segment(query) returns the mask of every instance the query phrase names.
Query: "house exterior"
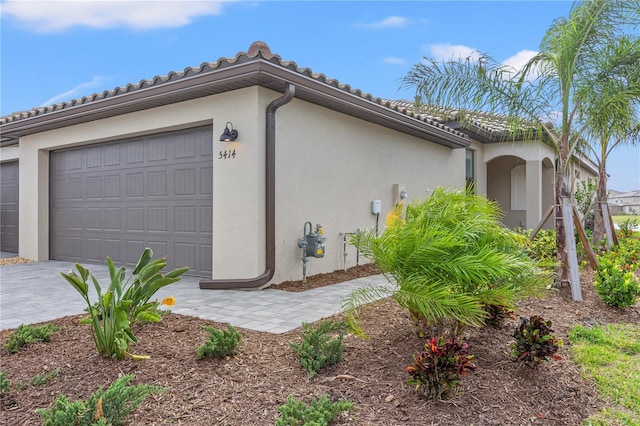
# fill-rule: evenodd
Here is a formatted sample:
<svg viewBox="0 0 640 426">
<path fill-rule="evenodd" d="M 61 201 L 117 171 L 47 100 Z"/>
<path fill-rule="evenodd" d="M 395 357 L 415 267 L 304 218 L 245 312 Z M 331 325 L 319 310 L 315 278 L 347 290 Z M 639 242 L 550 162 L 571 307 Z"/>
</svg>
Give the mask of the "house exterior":
<svg viewBox="0 0 640 426">
<path fill-rule="evenodd" d="M 504 214 L 502 221 L 509 228 L 533 229 L 538 226 L 548 209 L 554 204 L 555 194 L 555 165 L 557 156 L 553 148 L 541 138 L 530 140 L 510 136 L 504 119 L 494 114 L 478 113 L 463 125 L 455 114 L 445 119 L 425 115 L 450 127 L 463 132 L 468 136 L 471 143 L 465 150 L 466 163 L 465 173 L 468 184 L 473 182 L 477 192 L 499 203 Z M 597 166 L 587 158 L 573 156 L 569 166 L 569 175 L 574 179 L 569 183 L 573 194 L 579 181 L 598 176 Z M 416 110 L 412 101 L 391 101 L 394 106 L 412 112 Z M 553 220 L 549 219 L 545 222 L 544 228 L 554 228 Z"/>
<path fill-rule="evenodd" d="M 608 195 L 608 203 L 611 214 L 624 214 L 635 215 L 640 214 L 640 190 L 636 191 L 622 192 L 611 190 Z"/>
<path fill-rule="evenodd" d="M 2 219 L 0 249 L 34 260 L 62 260 L 86 263 L 103 263 L 108 256 L 121 265 L 133 265 L 145 246 L 151 247 L 157 256 L 168 256 L 169 267 L 190 266 L 190 274 L 202 277 L 201 288 L 258 288 L 303 277 L 301 238 L 321 224 L 325 245 L 319 257 L 310 256 L 304 266 L 306 276 L 355 266 L 356 250 L 346 243 L 349 234 L 361 229 L 384 227 L 384 216 L 396 202 L 425 199 L 435 187 L 463 188 L 471 173 L 479 191 L 507 206 L 506 226 L 537 226 L 546 206 L 552 204 L 553 154 L 544 144 L 521 146 L 488 143 L 436 120 L 421 116 L 282 59 L 260 41 L 235 56 L 69 102 L 0 117 L 0 176 L 2 180 Z M 232 129 L 238 132 L 235 141 L 222 141 L 219 135 Z"/>
</svg>

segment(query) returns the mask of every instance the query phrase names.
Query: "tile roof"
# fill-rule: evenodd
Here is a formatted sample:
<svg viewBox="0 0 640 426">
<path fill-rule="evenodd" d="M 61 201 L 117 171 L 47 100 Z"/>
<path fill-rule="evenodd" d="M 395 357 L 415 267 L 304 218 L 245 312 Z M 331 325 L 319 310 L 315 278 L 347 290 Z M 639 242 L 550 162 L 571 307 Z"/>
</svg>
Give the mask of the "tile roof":
<svg viewBox="0 0 640 426">
<path fill-rule="evenodd" d="M 313 102 L 375 122 L 382 122 L 383 118 L 369 120 L 377 115 L 383 114 L 391 128 L 409 133 L 401 126 L 414 127 L 411 134 L 429 132 L 442 136 L 451 147 L 463 147 L 469 144 L 467 135 L 429 116 L 418 114 L 400 104 L 376 97 L 306 68 L 299 67 L 295 62 L 283 60 L 279 55 L 272 54 L 265 42 L 253 42 L 247 52 L 239 52 L 232 58 L 221 57 L 215 62 L 204 62 L 198 67 L 190 67 L 152 78 L 68 101 L 11 114 L 0 118 L 0 128 L 3 132 L 2 140 L 15 139 L 21 136 L 81 122 L 80 112 L 95 108 L 100 104 L 109 104 L 111 115 L 115 115 L 250 86 L 256 84 L 276 90 L 281 89 L 286 78 L 298 80 L 302 90 L 296 90 L 296 97 Z M 275 66 L 274 71 L 247 66 L 260 61 Z M 131 98 L 135 98 L 138 107 L 122 105 Z M 407 118 L 419 121 L 417 125 L 430 128 L 419 130 Z M 55 115 L 66 116 L 57 124 L 52 124 Z M 312 84 L 323 86 L 320 91 L 304 87 Z M 100 117 L 94 111 L 91 120 L 108 116 L 104 111 Z M 404 119 L 392 118 L 393 112 L 403 115 Z M 31 120 L 33 125 L 26 124 Z M 167 96 L 170 91 L 173 96 Z M 90 120 L 85 116 L 84 121 Z"/>
</svg>

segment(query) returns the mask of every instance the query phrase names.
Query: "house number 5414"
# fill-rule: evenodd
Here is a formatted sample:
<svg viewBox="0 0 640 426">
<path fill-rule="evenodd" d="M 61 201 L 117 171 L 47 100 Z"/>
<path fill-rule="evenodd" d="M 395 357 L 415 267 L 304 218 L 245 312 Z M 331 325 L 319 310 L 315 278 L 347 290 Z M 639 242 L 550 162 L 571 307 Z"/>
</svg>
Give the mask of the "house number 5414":
<svg viewBox="0 0 640 426">
<path fill-rule="evenodd" d="M 236 150 L 234 149 L 232 150 L 223 150 L 219 151 L 219 155 L 218 159 L 235 159 L 236 157 Z"/>
</svg>

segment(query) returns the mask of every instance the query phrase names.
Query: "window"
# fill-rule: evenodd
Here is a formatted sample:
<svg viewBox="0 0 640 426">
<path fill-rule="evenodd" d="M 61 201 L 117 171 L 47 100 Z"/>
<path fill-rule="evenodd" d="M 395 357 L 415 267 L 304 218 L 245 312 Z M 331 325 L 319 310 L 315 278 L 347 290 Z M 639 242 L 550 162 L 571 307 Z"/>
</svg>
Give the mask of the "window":
<svg viewBox="0 0 640 426">
<path fill-rule="evenodd" d="M 472 193 L 476 193 L 475 176 L 475 154 L 473 150 L 467 149 L 466 152 L 465 168 L 466 182 L 466 188 L 468 192 Z"/>
</svg>

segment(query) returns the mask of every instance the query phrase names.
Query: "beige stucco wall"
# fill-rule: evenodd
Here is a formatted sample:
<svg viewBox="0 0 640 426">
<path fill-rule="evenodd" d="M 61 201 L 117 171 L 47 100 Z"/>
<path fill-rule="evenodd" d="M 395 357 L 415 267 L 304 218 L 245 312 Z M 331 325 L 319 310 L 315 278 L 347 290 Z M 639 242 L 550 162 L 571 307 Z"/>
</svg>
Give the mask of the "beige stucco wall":
<svg viewBox="0 0 640 426">
<path fill-rule="evenodd" d="M 380 233 L 384 228 L 385 216 L 394 203 L 393 184 L 403 184 L 411 199 L 424 200 L 436 186 L 460 188 L 464 185 L 464 149 L 453 150 L 295 99 L 276 113 L 277 176 L 276 183 L 276 272 L 272 283 L 302 278 L 301 250 L 297 245 L 306 221 L 323 225 L 327 241 L 325 258 L 309 260 L 307 275 L 344 268 L 343 233 L 375 226 L 377 217 L 370 212 L 371 199 L 382 200 L 382 213 L 379 218 Z M 49 153 L 56 149 L 115 140 L 213 123 L 214 164 L 213 174 L 213 279 L 253 278 L 265 270 L 265 202 L 265 107 L 282 94 L 261 88 L 252 87 L 244 89 L 23 137 L 20 141 L 20 257 L 47 261 L 49 253 Z M 217 141 L 227 121 L 231 121 L 239 133 L 238 141 L 231 143 Z M 236 149 L 235 159 L 218 159 L 218 152 Z M 356 264 L 355 248 L 348 247 L 348 267 Z M 18 155 L 3 148 L 0 159 Z"/>
<path fill-rule="evenodd" d="M 322 225 L 326 239 L 326 256 L 321 259 L 310 259 L 307 265 L 307 276 L 344 268 L 343 234 L 376 226 L 376 216 L 371 213 L 371 199 L 381 199 L 382 211 L 378 220 L 380 233 L 384 230 L 386 213 L 392 208 L 395 200 L 394 184 L 404 185 L 410 200 L 425 200 L 436 186 L 459 188 L 464 186 L 465 149 L 454 150 L 295 99 L 291 103 L 284 106 L 277 112 L 277 213 L 276 250 L 278 254 L 278 265 L 273 283 L 302 278 L 301 250 L 296 241 L 302 237 L 305 221 Z M 354 266 L 356 261 L 356 250 L 348 246 L 348 266 Z"/>
<path fill-rule="evenodd" d="M 6 147 L 0 147 L 0 162 L 2 162 L 18 160 L 19 158 L 20 151 L 18 146 L 10 146 Z"/>
</svg>

